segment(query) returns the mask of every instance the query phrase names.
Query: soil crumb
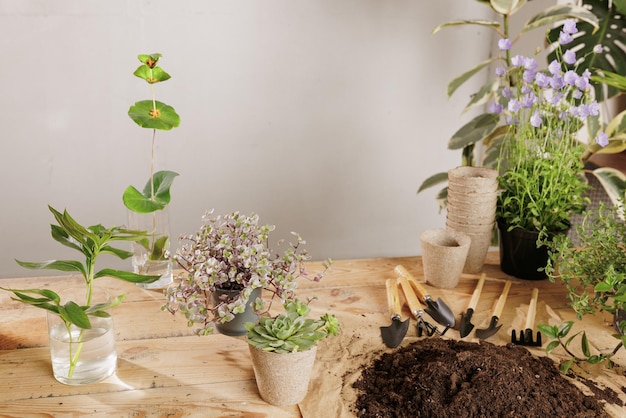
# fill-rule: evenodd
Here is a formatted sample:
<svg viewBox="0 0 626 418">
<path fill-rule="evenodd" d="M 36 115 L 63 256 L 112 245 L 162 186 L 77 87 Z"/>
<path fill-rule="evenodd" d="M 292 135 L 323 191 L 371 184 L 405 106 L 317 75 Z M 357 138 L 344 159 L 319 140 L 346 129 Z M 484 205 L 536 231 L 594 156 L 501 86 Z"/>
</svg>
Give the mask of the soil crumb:
<svg viewBox="0 0 626 418">
<path fill-rule="evenodd" d="M 554 417 L 583 418 L 608 417 L 602 402 L 594 396 L 588 396 L 561 374 L 554 362 L 548 357 L 535 357 L 524 347 L 511 344 L 499 346 L 486 342 L 475 343 L 437 338 L 427 338 L 403 347 L 392 353 L 385 353 L 363 368 L 360 378 L 352 385 L 358 392 L 354 412 L 359 418 L 478 417 Z"/>
</svg>

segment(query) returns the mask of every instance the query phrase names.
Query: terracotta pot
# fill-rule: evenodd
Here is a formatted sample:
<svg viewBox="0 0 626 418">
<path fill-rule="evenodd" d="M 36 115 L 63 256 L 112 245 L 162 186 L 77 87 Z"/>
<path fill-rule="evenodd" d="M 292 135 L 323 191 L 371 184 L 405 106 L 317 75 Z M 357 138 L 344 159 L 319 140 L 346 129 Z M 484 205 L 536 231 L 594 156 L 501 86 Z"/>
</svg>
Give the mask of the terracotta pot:
<svg viewBox="0 0 626 418">
<path fill-rule="evenodd" d="M 309 350 L 291 353 L 279 353 L 263 351 L 249 344 L 249 349 L 258 390 L 262 399 L 272 405 L 281 406 L 293 405 L 302 401 L 306 396 L 316 355 L 317 345 Z"/>
<path fill-rule="evenodd" d="M 420 234 L 420 238 L 424 276 L 427 282 L 433 286 L 439 288 L 452 288 L 456 287 L 462 273 L 470 246 L 471 242 L 470 237 L 461 232 L 443 229 L 430 229 L 424 231 Z"/>
</svg>

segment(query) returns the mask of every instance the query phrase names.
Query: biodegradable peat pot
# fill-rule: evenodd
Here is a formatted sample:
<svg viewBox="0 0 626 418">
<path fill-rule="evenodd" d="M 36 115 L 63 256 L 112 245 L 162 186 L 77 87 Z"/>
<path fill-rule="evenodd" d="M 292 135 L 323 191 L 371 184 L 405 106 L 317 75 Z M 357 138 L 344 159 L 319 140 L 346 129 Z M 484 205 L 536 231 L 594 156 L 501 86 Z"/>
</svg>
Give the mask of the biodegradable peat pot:
<svg viewBox="0 0 626 418">
<path fill-rule="evenodd" d="M 262 399 L 270 404 L 277 406 L 285 406 L 297 404 L 306 397 L 317 350 L 317 345 L 306 351 L 287 353 L 280 353 L 264 351 L 248 344 L 258 390 Z"/>
<path fill-rule="evenodd" d="M 420 235 L 420 239 L 422 251 L 422 258 L 424 274 L 426 281 L 433 286 L 439 288 L 453 288 L 457 286 L 459 280 L 463 270 L 471 243 L 470 237 L 463 232 L 443 229 L 430 229 L 423 231 Z"/>
<path fill-rule="evenodd" d="M 497 170 L 483 167 L 460 166 L 448 171 L 448 179 L 449 187 L 467 192 L 484 193 L 489 193 L 497 191 L 498 183 L 497 178 L 498 174 Z"/>
</svg>

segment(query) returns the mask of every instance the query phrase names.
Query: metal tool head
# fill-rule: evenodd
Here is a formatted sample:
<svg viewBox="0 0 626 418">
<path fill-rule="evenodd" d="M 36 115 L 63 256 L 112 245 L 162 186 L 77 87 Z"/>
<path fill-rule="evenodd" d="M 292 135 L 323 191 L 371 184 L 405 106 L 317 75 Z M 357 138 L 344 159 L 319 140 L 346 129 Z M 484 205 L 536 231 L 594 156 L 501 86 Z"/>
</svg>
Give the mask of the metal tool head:
<svg viewBox="0 0 626 418">
<path fill-rule="evenodd" d="M 406 334 L 408 330 L 409 326 L 409 319 L 402 321 L 399 315 L 398 316 L 394 315 L 392 318 L 392 322 L 391 325 L 384 327 L 380 327 L 381 335 L 383 342 L 390 348 L 395 348 L 399 346 Z"/>
<path fill-rule="evenodd" d="M 490 337 L 499 331 L 503 324 L 497 325 L 499 320 L 497 316 L 492 316 L 490 323 L 488 327 L 489 328 L 481 329 L 477 329 L 475 333 L 476 336 L 481 339 L 486 339 Z"/>
<path fill-rule="evenodd" d="M 474 311 L 472 308 L 468 308 L 466 312 L 461 315 L 459 323 L 459 329 L 460 337 L 463 338 L 470 334 L 470 332 L 475 328 L 471 321 Z"/>
<path fill-rule="evenodd" d="M 425 334 L 430 337 L 436 334 L 439 335 L 443 335 L 436 326 L 426 321 L 419 315 L 416 326 L 417 328 L 417 336 L 420 337 Z"/>
<path fill-rule="evenodd" d="M 528 346 L 541 347 L 542 345 L 542 339 L 541 334 L 538 330 L 536 338 L 537 339 L 533 339 L 533 330 L 529 328 L 525 330 L 520 330 L 519 339 L 516 336 L 516 332 L 514 329 L 512 332 L 511 343 L 518 345 Z"/>
<path fill-rule="evenodd" d="M 425 300 L 428 306 L 424 310 L 437 322 L 442 325 L 448 328 L 454 327 L 456 323 L 455 317 L 450 308 L 439 298 L 436 302 L 429 298 Z"/>
</svg>

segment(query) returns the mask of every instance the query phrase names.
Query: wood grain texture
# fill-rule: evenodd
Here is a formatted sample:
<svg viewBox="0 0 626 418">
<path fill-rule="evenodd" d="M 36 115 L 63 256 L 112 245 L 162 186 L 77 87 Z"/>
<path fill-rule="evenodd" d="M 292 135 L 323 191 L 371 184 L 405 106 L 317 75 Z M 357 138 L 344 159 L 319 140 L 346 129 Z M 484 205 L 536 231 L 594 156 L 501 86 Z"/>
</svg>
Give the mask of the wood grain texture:
<svg viewBox="0 0 626 418">
<path fill-rule="evenodd" d="M 128 297 L 114 312 L 119 361 L 116 375 L 98 384 L 76 387 L 59 384 L 52 376 L 44 312 L 11 300 L 8 292 L 0 292 L 0 417 L 35 416 L 73 417 L 79 416 L 160 417 L 246 417 L 355 416 L 350 409 L 351 394 L 347 381 L 355 365 L 386 349 L 380 338 L 379 326 L 389 322 L 384 279 L 397 277 L 393 269 L 401 264 L 419 280 L 424 281 L 419 257 L 335 261 L 331 273 L 318 283 L 303 280 L 299 283 L 300 295 L 318 298 L 311 306 L 314 316 L 330 310 L 345 324 L 340 337 L 326 339 L 320 347 L 309 394 L 302 404 L 291 407 L 274 407 L 263 402 L 258 394 L 245 338 L 233 338 L 217 334 L 204 337 L 195 336 L 183 317 L 171 315 L 161 310 L 164 299 L 161 291 L 147 290 L 108 278 L 99 279 L 99 284 L 114 293 L 125 293 Z M 504 327 L 488 341 L 497 344 L 509 344 L 512 330 L 523 330 L 532 289 L 537 286 L 539 294 L 534 325 L 576 319 L 573 312 L 568 306 L 563 285 L 546 281 L 525 281 L 509 277 L 499 270 L 497 254 L 490 252 L 485 266 L 486 280 L 473 317 L 473 323 L 479 328 L 487 325 L 505 281 L 510 279 L 512 284 L 500 321 Z M 434 299 L 441 297 L 458 317 L 467 307 L 480 275 L 463 275 L 457 288 L 442 290 L 423 283 Z M 576 323 L 575 329 L 585 329 L 598 348 L 605 351 L 616 346 L 610 319 L 607 315 L 597 315 Z M 20 288 L 47 287 L 58 290 L 77 278 L 53 277 L 3 279 L 1 286 Z M 621 389 L 626 386 L 626 378 L 612 371 L 602 370 L 589 377 L 626 397 Z M 417 327 L 411 326 L 405 343 L 417 339 Z M 451 328 L 444 338 L 460 338 L 458 331 Z M 616 358 L 617 364 L 626 365 L 626 357 L 622 351 Z M 528 348 L 534 354 L 545 355 L 542 348 Z M 402 297 L 404 318 L 411 315 Z M 307 269 L 312 272 L 321 265 L 311 262 Z M 465 340 L 476 340 L 472 333 Z"/>
</svg>

